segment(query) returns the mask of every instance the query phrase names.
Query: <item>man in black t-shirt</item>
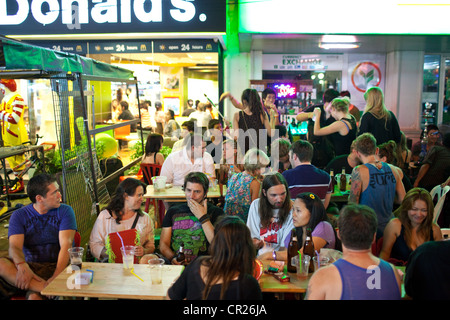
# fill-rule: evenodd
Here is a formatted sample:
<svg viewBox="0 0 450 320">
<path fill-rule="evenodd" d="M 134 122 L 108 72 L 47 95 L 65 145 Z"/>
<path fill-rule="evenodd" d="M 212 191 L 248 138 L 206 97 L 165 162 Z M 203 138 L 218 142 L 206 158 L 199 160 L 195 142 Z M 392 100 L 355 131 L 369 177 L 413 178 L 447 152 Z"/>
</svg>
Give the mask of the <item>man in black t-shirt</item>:
<svg viewBox="0 0 450 320">
<path fill-rule="evenodd" d="M 187 202 L 170 207 L 166 214 L 162 223 L 162 229 L 160 239 L 160 250 L 162 255 L 173 264 L 179 264 L 175 258 L 181 243 L 184 243 L 184 251 L 186 259 L 182 264 L 187 264 L 198 256 L 208 254 L 208 248 L 214 236 L 214 223 L 219 216 L 224 214 L 223 210 L 207 202 L 207 193 L 209 186 L 209 180 L 205 174 L 201 172 L 191 172 L 185 178 L 183 187 L 186 197 Z"/>
</svg>

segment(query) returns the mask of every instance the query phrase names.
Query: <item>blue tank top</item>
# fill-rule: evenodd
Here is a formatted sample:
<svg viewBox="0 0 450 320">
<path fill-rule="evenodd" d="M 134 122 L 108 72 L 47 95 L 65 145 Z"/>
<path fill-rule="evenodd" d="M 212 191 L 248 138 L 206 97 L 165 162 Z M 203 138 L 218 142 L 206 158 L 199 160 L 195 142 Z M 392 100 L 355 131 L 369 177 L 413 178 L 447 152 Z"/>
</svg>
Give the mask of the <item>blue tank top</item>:
<svg viewBox="0 0 450 320">
<path fill-rule="evenodd" d="M 343 259 L 340 259 L 333 263 L 337 268 L 340 274 L 342 283 L 342 292 L 340 300 L 397 300 L 401 299 L 400 290 L 392 267 L 385 261 L 380 259 L 380 264 L 376 267 L 372 269 L 365 269 L 357 266 Z"/>
<path fill-rule="evenodd" d="M 395 188 L 396 186 L 396 179 L 391 169 L 388 164 L 382 162 L 381 170 L 370 164 L 363 164 L 368 168 L 370 177 L 368 188 L 361 193 L 360 204 L 369 206 L 371 208 L 376 212 L 378 221 L 377 237 L 382 236 L 384 229 L 387 224 L 393 217 L 392 211 L 396 192 Z"/>
</svg>

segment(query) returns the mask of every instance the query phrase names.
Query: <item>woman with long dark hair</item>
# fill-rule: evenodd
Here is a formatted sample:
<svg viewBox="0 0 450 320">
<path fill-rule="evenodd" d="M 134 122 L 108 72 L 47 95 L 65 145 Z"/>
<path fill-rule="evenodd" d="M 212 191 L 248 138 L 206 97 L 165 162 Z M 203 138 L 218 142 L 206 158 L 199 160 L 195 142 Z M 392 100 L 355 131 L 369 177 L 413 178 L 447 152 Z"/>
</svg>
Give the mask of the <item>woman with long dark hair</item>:
<svg viewBox="0 0 450 320">
<path fill-rule="evenodd" d="M 321 248 L 339 249 L 341 248 L 336 248 L 336 233 L 328 218 L 325 208 L 321 199 L 313 193 L 307 192 L 298 194 L 293 205 L 293 221 L 296 231 L 299 247 L 302 251 L 303 244 L 306 238 L 306 231 L 308 228 L 312 230 L 312 239 L 314 243 L 315 250 L 319 252 Z M 290 239 L 286 241 L 286 247 L 289 243 Z"/>
<path fill-rule="evenodd" d="M 390 221 L 386 226 L 383 236 L 383 244 L 380 254 L 380 258 L 387 261 L 391 260 L 392 263 L 401 265 L 406 263 L 411 253 L 419 246 L 425 242 L 430 241 L 437 241 L 442 239 L 442 234 L 439 226 L 433 222 L 434 206 L 430 193 L 426 190 L 422 188 L 414 188 L 406 193 L 401 205 L 397 210 L 398 216 Z"/>
<path fill-rule="evenodd" d="M 145 152 L 141 163 L 145 163 L 162 165 L 164 162 L 164 156 L 159 152 L 161 149 L 163 145 L 164 139 L 162 135 L 157 133 L 151 133 L 147 138 L 146 144 L 145 147 Z"/>
<path fill-rule="evenodd" d="M 220 100 L 228 96 L 233 105 L 237 108 L 242 110 L 235 113 L 233 119 L 233 125 L 234 139 L 238 141 L 238 145 L 243 155 L 251 148 L 257 148 L 264 150 L 266 146 L 263 144 L 268 142 L 268 140 L 264 141 L 260 139 L 261 137 L 272 136 L 273 132 L 271 129 L 267 113 L 263 108 L 262 101 L 256 89 L 245 89 L 242 93 L 241 99 L 242 103 L 238 102 L 230 93 L 224 93 Z"/>
<path fill-rule="evenodd" d="M 102 261 L 108 258 L 106 243 L 106 239 L 110 233 L 118 232 L 131 229 L 135 229 L 139 232 L 140 245 L 136 245 L 135 256 L 142 256 L 153 253 L 155 249 L 153 223 L 149 215 L 141 210 L 141 205 L 143 201 L 144 189 L 144 184 L 139 180 L 132 178 L 127 178 L 118 185 L 115 192 L 111 198 L 109 204 L 100 213 L 95 223 L 90 236 L 90 249 L 94 257 Z"/>
<path fill-rule="evenodd" d="M 233 216 L 225 216 L 215 225 L 215 235 L 209 248 L 210 255 L 198 258 L 189 264 L 177 280 L 168 291 L 167 297 L 171 299 L 204 300 L 258 300 L 262 299 L 262 294 L 257 280 L 252 276 L 255 260 L 255 252 L 250 235 L 250 231 L 245 224 L 240 218 Z"/>
</svg>

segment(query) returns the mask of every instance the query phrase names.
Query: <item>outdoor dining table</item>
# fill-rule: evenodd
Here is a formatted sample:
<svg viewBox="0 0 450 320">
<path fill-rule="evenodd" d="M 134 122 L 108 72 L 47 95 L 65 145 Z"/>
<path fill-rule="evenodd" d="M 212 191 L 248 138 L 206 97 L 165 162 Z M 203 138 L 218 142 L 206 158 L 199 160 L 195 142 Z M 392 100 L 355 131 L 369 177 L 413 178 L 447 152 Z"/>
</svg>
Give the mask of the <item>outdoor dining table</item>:
<svg viewBox="0 0 450 320">
<path fill-rule="evenodd" d="M 276 279 L 272 273 L 263 272 L 259 280 L 260 288 L 263 293 L 274 293 L 278 299 L 283 299 L 286 294 L 294 294 L 299 297 L 304 298 L 307 291 L 309 281 L 314 273 L 309 273 L 308 276 L 302 276 L 295 273 L 286 272 L 284 267 L 284 273 L 290 277 L 289 281 L 283 282 Z M 406 294 L 402 276 L 402 282 L 401 295 L 402 299 L 409 299 Z M 403 277 L 405 270 L 405 266 L 396 266 L 396 268 Z M 260 262 L 262 262 L 264 270 L 267 270 L 270 260 L 264 260 Z"/>
<path fill-rule="evenodd" d="M 163 265 L 162 280 L 162 284 L 152 284 L 150 273 L 150 265 L 146 264 L 135 264 L 133 272 L 123 268 L 123 263 L 109 263 L 83 262 L 81 271 L 72 271 L 70 265 L 53 280 L 40 294 L 47 296 L 76 297 L 91 298 L 118 299 L 160 300 L 165 299 L 168 290 L 172 284 L 179 276 L 185 267 L 176 265 Z M 76 279 L 77 275 L 85 273 L 93 273 L 93 280 L 87 284 L 77 284 Z"/>
</svg>

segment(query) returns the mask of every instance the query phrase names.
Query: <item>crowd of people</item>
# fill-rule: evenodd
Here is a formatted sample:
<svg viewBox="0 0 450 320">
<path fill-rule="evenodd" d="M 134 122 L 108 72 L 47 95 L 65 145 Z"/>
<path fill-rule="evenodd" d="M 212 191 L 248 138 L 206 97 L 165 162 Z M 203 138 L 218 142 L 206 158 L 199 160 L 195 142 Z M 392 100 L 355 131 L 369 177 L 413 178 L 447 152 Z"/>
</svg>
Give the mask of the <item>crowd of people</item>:
<svg viewBox="0 0 450 320">
<path fill-rule="evenodd" d="M 433 127 L 427 127 L 428 145 L 421 145 L 419 161 L 416 149 L 409 150 L 394 114 L 385 107 L 382 89 L 373 86 L 365 94 L 366 106 L 360 118 L 347 94 L 329 88 L 323 95 L 323 103 L 301 112 L 295 119 L 308 122 L 308 135 L 294 141 L 287 135 L 275 105 L 275 91 L 266 89 L 261 96 L 253 89 L 243 90 L 240 103 L 230 92 L 222 94 L 221 99 L 229 99 L 238 110 L 234 113 L 232 129 L 223 129 L 221 121 L 212 117 L 201 103 L 195 109 L 191 100 L 183 114 L 190 119 L 178 125 L 171 110 L 166 111 L 164 124 L 155 117 L 153 133 L 148 136 L 142 162 L 161 165 L 160 175 L 167 178 L 166 182 L 183 188 L 187 202 L 166 204 L 159 245 L 155 247 L 152 218 L 141 209 L 145 184 L 133 178 L 127 178 L 119 184 L 107 207 L 102 210 L 92 230 L 89 243 L 92 255 L 99 261 L 112 260 L 108 245 L 108 234 L 136 228 L 139 241 L 136 252 L 144 264 L 150 255 L 162 257 L 166 264 L 183 264 L 188 266 L 168 291 L 167 297 L 171 299 L 264 299 L 253 273 L 255 259 L 287 261 L 287 250 L 292 235 L 296 235 L 301 253 L 309 229 L 316 251 L 331 249 L 342 251 L 342 258 L 329 266 L 317 270 L 310 278 L 306 299 L 401 299 L 401 277 L 395 266 L 406 266 L 404 281 L 407 294 L 412 298 L 450 298 L 449 287 L 430 286 L 439 281 L 448 283 L 450 241 L 442 241 L 441 227 L 448 227 L 448 213 L 444 212 L 438 223 L 434 219 L 434 203 L 430 192 L 433 186 L 450 184 L 450 133 L 443 135 Z M 71 245 L 76 228 L 73 209 L 60 203 L 60 195 L 54 180 L 38 181 L 34 178 L 29 181 L 28 190 L 32 204 L 14 213 L 10 225 L 10 258 L 0 260 L 0 272 L 3 282 L 29 292 L 31 297 L 37 298 L 42 287 L 59 273 L 68 262 L 67 248 Z M 330 200 L 335 188 L 330 171 L 340 173 L 343 167 L 351 177 L 351 187 L 348 193 L 348 204 L 340 207 Z M 43 245 L 39 228 L 47 228 L 44 221 L 50 213 L 56 215 L 52 229 Z M 165 159 L 160 152 L 165 136 L 176 137 L 172 152 Z M 381 276 L 381 289 L 376 291 L 366 285 L 374 267 Z M 221 196 L 218 200 L 208 199 L 209 186 L 217 180 Z M 45 276 L 34 269 L 36 263 L 52 261 L 51 269 Z M 434 273 L 443 278 L 429 282 L 431 259 Z M 181 245 L 186 258 L 180 262 L 176 257 Z M 414 176 L 410 167 L 413 162 L 420 168 Z M 37 183 L 41 187 L 37 196 L 33 194 Z"/>
</svg>

